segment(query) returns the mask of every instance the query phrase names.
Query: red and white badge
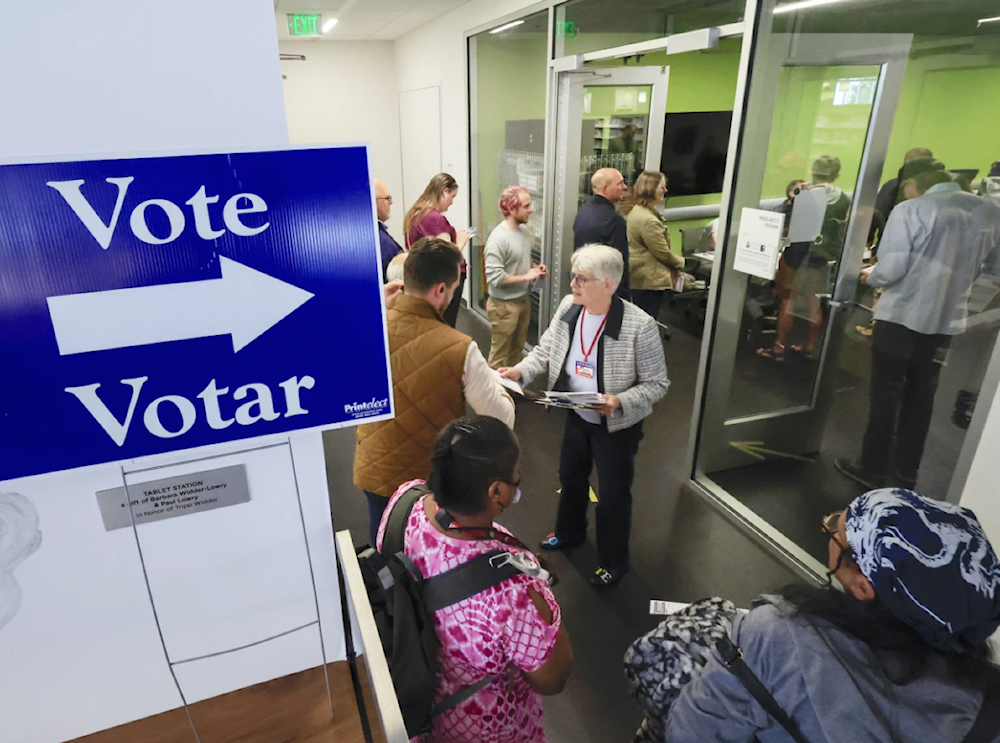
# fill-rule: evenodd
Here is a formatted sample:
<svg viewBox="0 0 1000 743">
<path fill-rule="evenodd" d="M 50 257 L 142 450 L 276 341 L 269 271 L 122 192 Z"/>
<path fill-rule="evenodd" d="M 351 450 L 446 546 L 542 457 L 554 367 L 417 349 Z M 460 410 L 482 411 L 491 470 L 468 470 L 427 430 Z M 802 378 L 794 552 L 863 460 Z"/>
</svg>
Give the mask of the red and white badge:
<svg viewBox="0 0 1000 743">
<path fill-rule="evenodd" d="M 595 365 L 584 361 L 577 360 L 575 363 L 575 375 L 589 379 L 594 379 L 595 373 Z"/>
</svg>

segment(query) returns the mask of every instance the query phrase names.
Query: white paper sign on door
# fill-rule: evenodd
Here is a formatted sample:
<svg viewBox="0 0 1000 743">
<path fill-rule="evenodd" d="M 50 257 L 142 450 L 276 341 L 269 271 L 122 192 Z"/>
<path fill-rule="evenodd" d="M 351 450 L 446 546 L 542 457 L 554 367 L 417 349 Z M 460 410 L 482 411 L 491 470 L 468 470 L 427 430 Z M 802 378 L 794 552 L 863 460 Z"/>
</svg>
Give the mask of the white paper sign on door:
<svg viewBox="0 0 1000 743">
<path fill-rule="evenodd" d="M 742 212 L 734 265 L 735 270 L 768 280 L 774 280 L 779 254 L 785 215 L 775 212 L 749 208 L 744 208 Z"/>
</svg>

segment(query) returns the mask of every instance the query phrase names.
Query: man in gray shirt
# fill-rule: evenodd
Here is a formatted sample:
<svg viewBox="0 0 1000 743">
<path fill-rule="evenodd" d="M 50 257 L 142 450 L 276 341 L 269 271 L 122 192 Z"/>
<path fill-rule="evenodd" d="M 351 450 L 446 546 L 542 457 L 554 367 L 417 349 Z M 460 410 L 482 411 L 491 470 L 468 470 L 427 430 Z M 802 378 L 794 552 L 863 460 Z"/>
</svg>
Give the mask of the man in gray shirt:
<svg viewBox="0 0 1000 743">
<path fill-rule="evenodd" d="M 893 473 L 893 485 L 914 488 L 929 428 L 941 364 L 935 356 L 956 335 L 965 331 L 970 289 L 980 274 L 1000 275 L 1000 207 L 987 200 L 965 192 L 943 171 L 929 171 L 903 183 L 907 199 L 893 210 L 880 245 L 876 267 L 860 279 L 871 286 L 885 288 L 875 313 L 870 388 L 870 413 L 860 461 L 836 460 L 836 467 L 841 473 L 870 489 L 882 487 Z"/>
<path fill-rule="evenodd" d="M 531 259 L 531 241 L 525 226 L 534 210 L 530 193 L 525 187 L 513 186 L 504 190 L 499 199 L 499 208 L 505 219 L 489 235 L 484 252 L 485 273 L 489 292 L 487 310 L 492 329 L 492 340 L 488 363 L 491 368 L 511 367 L 520 362 L 531 318 L 530 290 L 532 281 L 548 276 L 545 264 L 534 264 Z"/>
</svg>

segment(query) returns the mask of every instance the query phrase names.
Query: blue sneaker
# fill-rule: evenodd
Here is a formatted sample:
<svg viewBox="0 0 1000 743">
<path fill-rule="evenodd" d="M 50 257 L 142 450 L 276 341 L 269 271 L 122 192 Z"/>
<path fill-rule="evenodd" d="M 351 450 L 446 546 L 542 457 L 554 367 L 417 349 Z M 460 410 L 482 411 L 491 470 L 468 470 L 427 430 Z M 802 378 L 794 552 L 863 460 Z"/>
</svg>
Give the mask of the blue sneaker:
<svg viewBox="0 0 1000 743">
<path fill-rule="evenodd" d="M 567 541 L 560 538 L 554 533 L 550 533 L 547 537 L 542 540 L 540 544 L 540 549 L 552 551 L 557 550 L 572 549 L 581 546 L 585 540 L 581 539 L 577 541 Z"/>
</svg>

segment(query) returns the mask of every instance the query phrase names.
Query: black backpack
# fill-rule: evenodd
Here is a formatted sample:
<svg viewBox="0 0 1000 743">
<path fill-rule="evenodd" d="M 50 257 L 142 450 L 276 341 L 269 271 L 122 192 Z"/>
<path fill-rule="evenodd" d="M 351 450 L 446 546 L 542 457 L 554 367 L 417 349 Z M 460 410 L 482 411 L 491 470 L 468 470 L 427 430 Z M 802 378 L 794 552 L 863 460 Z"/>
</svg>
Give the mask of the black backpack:
<svg viewBox="0 0 1000 743">
<path fill-rule="evenodd" d="M 403 552 L 406 523 L 413 507 L 429 490 L 424 484 L 408 488 L 394 505 L 387 520 L 381 553 L 368 545 L 358 550 L 359 564 L 408 735 L 413 737 L 429 731 L 434 717 L 468 699 L 491 682 L 495 676 L 489 676 L 434 705 L 439 644 L 433 623 L 433 613 L 476 594 L 519 574 L 519 570 L 503 558 L 508 552 L 495 550 L 479 556 L 449 571 L 427 579 Z"/>
</svg>

